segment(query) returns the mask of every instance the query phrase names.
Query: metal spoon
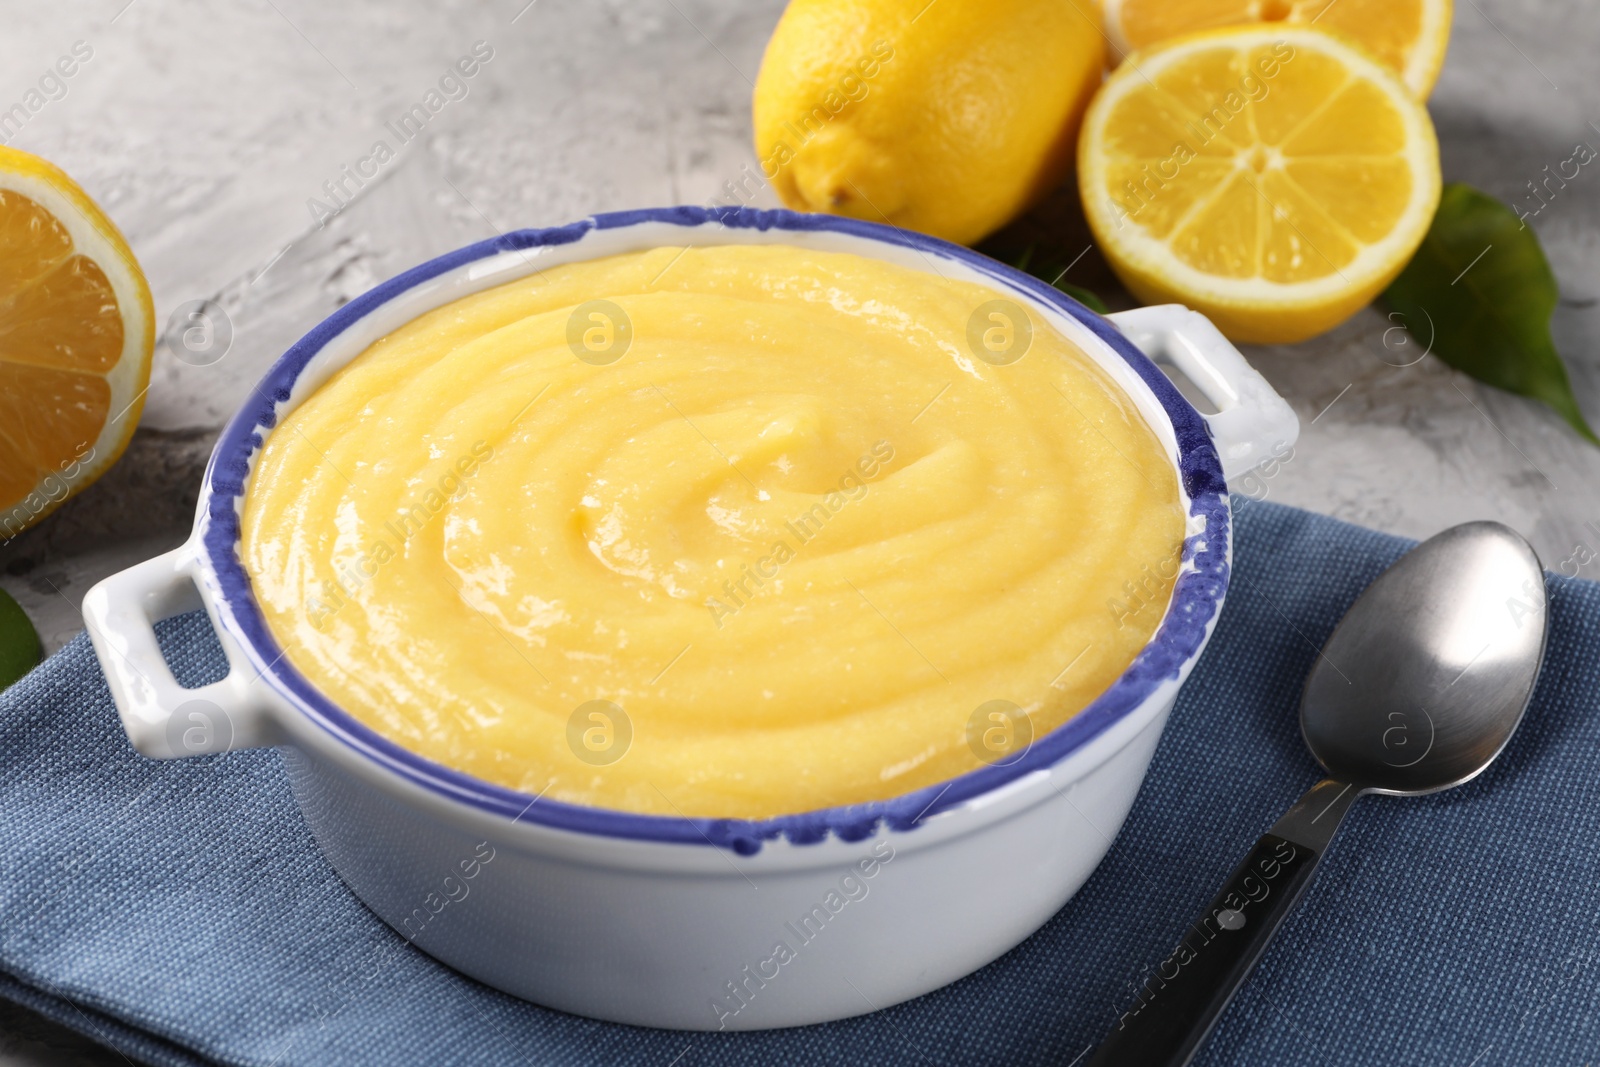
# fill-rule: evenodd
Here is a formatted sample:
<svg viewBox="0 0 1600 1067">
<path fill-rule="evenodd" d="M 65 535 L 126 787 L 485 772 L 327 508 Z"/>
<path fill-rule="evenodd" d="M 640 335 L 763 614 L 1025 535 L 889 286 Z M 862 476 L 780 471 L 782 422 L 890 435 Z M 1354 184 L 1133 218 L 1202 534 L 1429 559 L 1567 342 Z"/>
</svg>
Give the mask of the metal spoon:
<svg viewBox="0 0 1600 1067">
<path fill-rule="evenodd" d="M 1330 777 L 1316 784 L 1265 835 L 1172 954 L 1164 960 L 1100 1046 L 1089 1066 L 1181 1067 L 1188 1064 L 1299 898 L 1354 800 L 1367 793 L 1419 795 L 1451 788 L 1478 776 L 1503 751 L 1527 708 L 1542 664 L 1548 624 L 1542 568 L 1530 544 L 1498 522 L 1472 522 L 1448 529 L 1415 548 L 1376 579 L 1353 604 L 1323 648 L 1305 686 L 1300 715 L 1303 739 Z"/>
</svg>

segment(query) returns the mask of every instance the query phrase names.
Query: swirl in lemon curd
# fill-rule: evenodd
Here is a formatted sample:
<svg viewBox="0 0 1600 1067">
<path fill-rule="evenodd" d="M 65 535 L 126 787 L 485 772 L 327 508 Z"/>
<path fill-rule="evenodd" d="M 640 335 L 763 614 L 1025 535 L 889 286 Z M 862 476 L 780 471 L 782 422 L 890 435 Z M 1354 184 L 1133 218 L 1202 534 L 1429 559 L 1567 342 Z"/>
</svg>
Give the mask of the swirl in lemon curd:
<svg viewBox="0 0 1600 1067">
<path fill-rule="evenodd" d="M 242 555 L 271 628 L 295 667 L 336 703 L 386 737 L 425 757 L 497 784 L 569 802 L 671 816 L 760 817 L 891 797 L 1001 760 L 1078 712 L 1125 670 L 1161 621 L 1186 525 L 1169 453 L 1118 386 L 1062 334 L 982 286 L 854 255 L 771 245 L 659 249 L 557 267 L 448 304 L 381 339 L 313 393 L 268 436 L 245 499 Z"/>
</svg>

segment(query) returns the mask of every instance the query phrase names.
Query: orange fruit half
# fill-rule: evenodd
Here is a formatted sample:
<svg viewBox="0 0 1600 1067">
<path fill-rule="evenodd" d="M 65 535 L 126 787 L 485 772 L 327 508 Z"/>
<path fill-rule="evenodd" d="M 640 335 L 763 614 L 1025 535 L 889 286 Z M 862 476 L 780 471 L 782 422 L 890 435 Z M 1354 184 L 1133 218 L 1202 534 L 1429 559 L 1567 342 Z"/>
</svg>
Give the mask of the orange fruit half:
<svg viewBox="0 0 1600 1067">
<path fill-rule="evenodd" d="M 0 542 L 15 536 L 97 478 L 122 454 L 138 422 L 149 380 L 154 340 L 154 310 L 148 284 L 122 234 L 80 187 L 55 166 L 27 153 L 0 146 Z"/>
</svg>

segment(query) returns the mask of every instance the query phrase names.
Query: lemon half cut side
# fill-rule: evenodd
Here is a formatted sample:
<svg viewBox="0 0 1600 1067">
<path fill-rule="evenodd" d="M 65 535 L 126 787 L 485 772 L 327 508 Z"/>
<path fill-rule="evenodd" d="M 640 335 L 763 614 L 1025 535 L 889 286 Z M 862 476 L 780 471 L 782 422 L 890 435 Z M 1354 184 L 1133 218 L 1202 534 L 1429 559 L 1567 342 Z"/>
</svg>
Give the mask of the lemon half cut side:
<svg viewBox="0 0 1600 1067">
<path fill-rule="evenodd" d="M 1426 111 L 1394 73 L 1355 46 L 1315 29 L 1282 23 L 1203 32 L 1169 41 L 1130 58 L 1112 74 L 1088 111 L 1079 145 L 1080 194 L 1092 230 L 1109 262 L 1130 291 L 1148 303 L 1180 302 L 1207 314 L 1232 341 L 1290 344 L 1325 332 L 1367 305 L 1405 266 L 1429 229 L 1441 190 L 1437 139 Z"/>
<path fill-rule="evenodd" d="M 1396 72 L 1419 99 L 1428 96 L 1444 63 L 1453 16 L 1452 0 L 1186 0 L 1105 0 L 1105 28 L 1118 52 L 1134 52 L 1172 37 L 1207 29 L 1261 22 L 1312 26 L 1350 38 Z"/>
<path fill-rule="evenodd" d="M 42 518 L 105 471 L 123 452 L 137 425 L 149 379 L 154 340 L 154 311 L 148 285 L 125 239 L 103 212 L 68 176 L 48 162 L 16 149 L 0 147 L 0 541 L 9 539 Z"/>
</svg>

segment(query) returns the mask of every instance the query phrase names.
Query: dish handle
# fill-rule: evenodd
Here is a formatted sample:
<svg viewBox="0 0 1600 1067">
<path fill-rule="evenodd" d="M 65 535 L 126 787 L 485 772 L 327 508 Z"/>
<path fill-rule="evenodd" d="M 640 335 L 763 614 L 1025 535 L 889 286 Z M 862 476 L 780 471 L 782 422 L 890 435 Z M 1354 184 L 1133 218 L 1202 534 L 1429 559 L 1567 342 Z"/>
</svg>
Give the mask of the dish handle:
<svg viewBox="0 0 1600 1067">
<path fill-rule="evenodd" d="M 1231 482 L 1259 464 L 1283 460 L 1298 438 L 1299 420 L 1290 406 L 1205 316 L 1182 305 L 1168 303 L 1107 315 L 1132 343 L 1153 360 L 1174 365 L 1187 376 L 1218 411 L 1202 416 L 1210 427 L 1225 477 Z"/>
<path fill-rule="evenodd" d="M 253 686 L 247 662 L 212 617 L 212 623 L 229 661 L 229 673 L 221 680 L 195 688 L 185 688 L 174 678 L 153 631 L 155 622 L 204 606 L 211 615 L 215 609 L 204 603 L 196 582 L 193 551 L 186 545 L 115 574 L 91 587 L 83 602 L 84 620 L 126 732 L 135 749 L 147 757 L 163 759 L 200 755 L 273 744 L 277 740 L 268 709 L 270 697 L 264 686 Z"/>
</svg>

